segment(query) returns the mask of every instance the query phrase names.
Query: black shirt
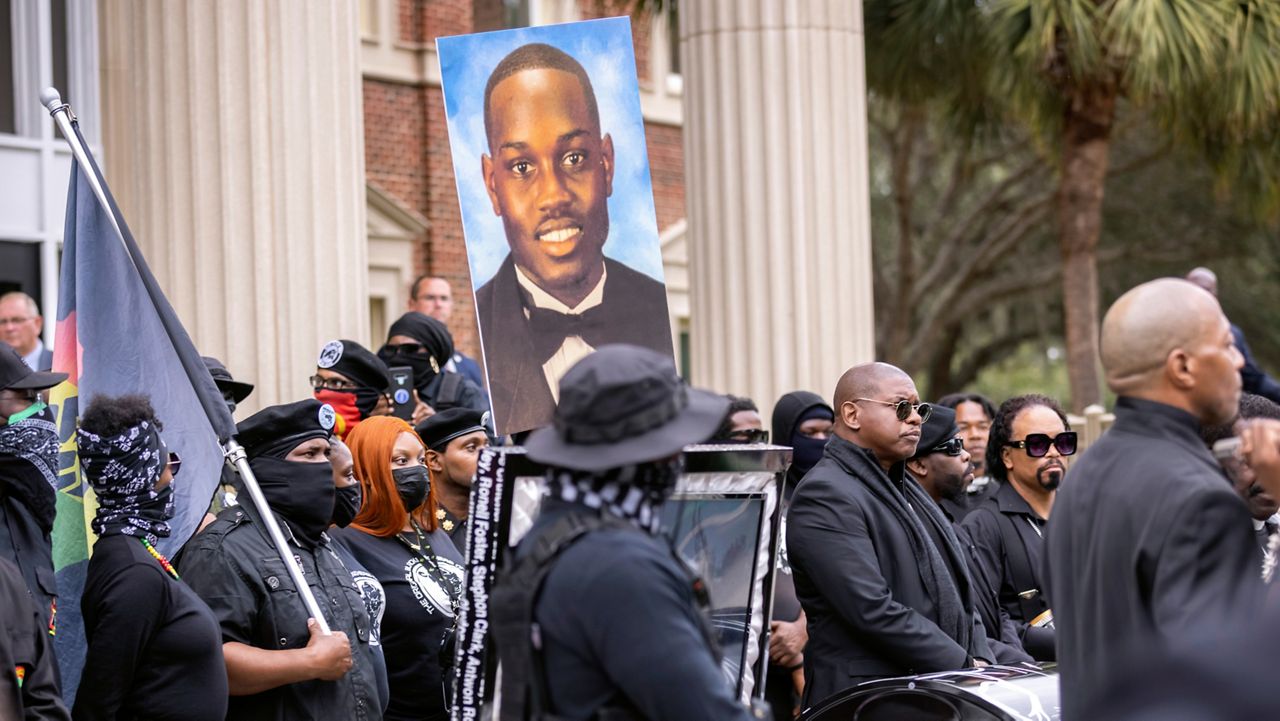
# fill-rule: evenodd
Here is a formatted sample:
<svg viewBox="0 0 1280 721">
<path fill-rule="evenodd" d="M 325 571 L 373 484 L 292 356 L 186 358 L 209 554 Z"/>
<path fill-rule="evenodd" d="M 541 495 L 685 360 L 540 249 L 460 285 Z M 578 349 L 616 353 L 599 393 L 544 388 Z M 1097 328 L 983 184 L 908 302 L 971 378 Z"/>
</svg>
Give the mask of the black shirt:
<svg viewBox="0 0 1280 721">
<path fill-rule="evenodd" d="M 88 566 L 88 576 L 81 600 L 88 650 L 72 717 L 78 721 L 94 719 L 168 719 L 188 721 L 215 721 L 226 716 L 228 689 L 219 627 L 209 608 L 186 585 L 170 576 L 137 538 L 111 534 L 98 540 Z"/>
<path fill-rule="evenodd" d="M 237 642 L 267 650 L 303 649 L 311 638 L 306 624 L 309 615 L 284 564 L 246 506 L 230 507 L 185 546 L 178 565 L 184 581 L 207 603 L 221 626 L 223 642 Z M 280 525 L 332 630 L 347 633 L 354 667 L 337 682 L 318 680 L 294 683 L 249 696 L 235 696 L 230 699 L 226 718 L 238 721 L 299 719 L 345 721 L 375 721 L 382 717 L 370 647 L 371 623 L 362 598 L 350 575 L 323 534 L 315 550 L 304 549 L 294 542 L 286 524 Z"/>
<path fill-rule="evenodd" d="M 607 529 L 591 533 L 562 552 L 547 575 L 534 612 L 545 643 L 546 674 L 554 713 L 567 721 L 587 721 L 604 706 L 624 698 L 648 719 L 660 721 L 749 720 L 749 712 L 738 702 L 709 645 L 688 573 L 679 567 L 666 542 L 636 529 Z M 526 555 L 541 535 L 574 506 L 558 499 L 547 499 L 529 534 L 520 543 L 517 556 Z"/>
<path fill-rule="evenodd" d="M 381 610 L 381 641 L 386 663 L 391 699 L 385 715 L 388 720 L 420 719 L 432 721 L 448 719 L 439 653 L 445 636 L 454 626 L 453 603 L 460 595 L 464 578 L 463 560 L 445 532 L 438 530 L 424 536 L 427 547 L 423 547 L 424 559 L 398 536 L 380 538 L 352 528 L 336 531 L 335 536 L 382 586 L 386 605 Z"/>
<path fill-rule="evenodd" d="M 47 721 L 63 721 L 70 718 L 59 694 L 56 663 L 52 650 L 53 644 L 47 630 L 47 622 L 29 595 L 18 568 L 10 562 L 0 558 L 0 719 L 41 719 Z M 17 668 L 24 668 L 24 678 L 19 685 L 16 673 Z"/>
</svg>

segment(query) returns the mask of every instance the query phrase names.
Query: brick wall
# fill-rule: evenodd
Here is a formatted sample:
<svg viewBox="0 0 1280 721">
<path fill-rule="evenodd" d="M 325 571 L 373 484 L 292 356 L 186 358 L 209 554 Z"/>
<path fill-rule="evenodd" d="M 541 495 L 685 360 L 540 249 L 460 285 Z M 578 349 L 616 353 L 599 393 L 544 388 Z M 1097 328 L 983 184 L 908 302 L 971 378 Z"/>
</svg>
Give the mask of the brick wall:
<svg viewBox="0 0 1280 721">
<path fill-rule="evenodd" d="M 450 326 L 459 349 L 475 358 L 479 352 L 468 268 L 441 90 L 434 86 L 417 86 L 365 78 L 363 82 L 366 171 L 369 180 L 429 219 L 431 227 L 424 242 L 415 251 L 416 273 L 428 272 L 447 278 L 454 288 L 455 306 Z M 659 229 L 663 229 L 685 216 L 681 128 L 646 122 L 646 133 Z M 475 0 L 398 0 L 399 38 L 406 43 L 433 44 L 436 37 L 471 32 L 477 15 L 484 21 L 484 6 Z M 637 66 L 643 79 L 648 77 L 648 23 L 635 22 Z M 623 3 L 603 1 L 606 5 L 585 11 L 585 17 L 603 17 L 627 13 Z"/>
</svg>

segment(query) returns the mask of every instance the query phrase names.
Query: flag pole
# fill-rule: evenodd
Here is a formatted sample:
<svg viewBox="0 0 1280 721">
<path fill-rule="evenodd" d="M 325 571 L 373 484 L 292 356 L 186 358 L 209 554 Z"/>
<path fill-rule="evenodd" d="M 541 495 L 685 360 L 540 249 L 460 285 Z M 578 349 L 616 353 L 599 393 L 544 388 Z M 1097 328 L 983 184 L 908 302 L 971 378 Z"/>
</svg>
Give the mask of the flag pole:
<svg viewBox="0 0 1280 721">
<path fill-rule="evenodd" d="M 291 551 L 248 462 L 246 452 L 233 436 L 221 441 L 226 460 L 237 470 L 254 505 L 258 510 L 269 536 L 301 597 L 308 612 L 315 620 L 322 633 L 329 634 L 331 630 L 302 572 L 301 567 Z M 76 118 L 69 104 L 63 102 L 57 89 L 50 87 L 40 93 L 40 100 L 62 132 L 84 176 L 116 232 L 117 237 L 125 246 L 128 257 L 138 267 L 106 191 L 95 170 L 96 165 L 73 124 Z M 193 388 L 199 388 L 199 379 L 192 375 L 192 367 L 181 363 Z M 214 428 L 224 425 L 211 416 L 211 409 L 202 402 L 202 407 Z M 179 344 L 167 324 L 165 328 L 176 348 Z M 149 284 L 145 284 L 154 304 L 156 298 Z M 229 414 L 226 423 L 231 422 Z"/>
</svg>

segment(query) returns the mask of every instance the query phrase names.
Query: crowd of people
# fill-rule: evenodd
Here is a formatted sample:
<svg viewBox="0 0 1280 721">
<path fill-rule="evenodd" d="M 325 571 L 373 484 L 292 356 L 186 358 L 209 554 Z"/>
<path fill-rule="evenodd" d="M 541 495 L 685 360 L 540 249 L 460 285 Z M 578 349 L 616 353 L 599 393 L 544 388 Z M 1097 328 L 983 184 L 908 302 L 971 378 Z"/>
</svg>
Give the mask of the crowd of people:
<svg viewBox="0 0 1280 721">
<path fill-rule="evenodd" d="M 1076 460 L 1081 441 L 1058 400 L 1035 393 L 994 402 L 971 392 L 922 401 L 912 376 L 885 362 L 855 365 L 836 380 L 831 399 L 801 389 L 781 396 L 770 412 L 772 443 L 792 448 L 782 499 L 784 531 L 773 596 L 765 703 L 746 707 L 726 684 L 705 612 L 707 590 L 661 535 L 660 509 L 682 474 L 681 448 L 699 442 L 754 444 L 771 440 L 755 401 L 689 388 L 666 355 L 635 346 L 606 345 L 576 364 L 561 378 L 553 424 L 520 439 L 530 459 L 547 467 L 543 507 L 494 588 L 492 638 L 502 663 L 500 719 L 790 719 L 865 681 L 959 669 L 1058 662 L 1062 718 L 1234 718 L 1214 692 L 1232 683 L 1203 670 L 1230 648 L 1248 654 L 1256 639 L 1232 631 L 1244 622 L 1271 623 L 1263 605 L 1280 546 L 1280 404 L 1246 391 L 1240 340 L 1198 269 L 1186 279 L 1161 279 L 1133 288 L 1110 307 L 1102 326 L 1102 365 L 1116 400 L 1114 425 Z M 202 526 L 171 560 L 156 549 L 170 529 L 182 465 L 146 395 L 97 395 L 84 407 L 74 439 L 84 480 L 96 493 L 95 543 L 80 604 L 88 647 L 75 702 L 65 706 L 51 640 L 58 613 L 51 544 L 60 439 L 42 394 L 67 376 L 39 369 L 39 348 L 0 347 L 0 665 L 0 719 L 445 719 L 449 716 L 455 624 L 464 587 L 469 497 L 481 450 L 496 441 L 477 363 L 456 351 L 447 324 L 451 291 L 441 279 L 422 278 L 413 286 L 413 309 L 394 322 L 376 353 L 346 338 L 322 346 L 312 378 L 313 397 L 260 410 L 239 422 L 236 436 L 302 576 L 283 560 L 241 477 L 228 467 Z M 254 390 L 210 357 L 207 368 L 231 410 Z M 308 613 L 297 583 L 308 585 L 324 618 Z M 1245 691 L 1232 695 L 1231 708 L 1253 708 Z M 412 379 L 397 395 L 393 368 Z"/>
</svg>

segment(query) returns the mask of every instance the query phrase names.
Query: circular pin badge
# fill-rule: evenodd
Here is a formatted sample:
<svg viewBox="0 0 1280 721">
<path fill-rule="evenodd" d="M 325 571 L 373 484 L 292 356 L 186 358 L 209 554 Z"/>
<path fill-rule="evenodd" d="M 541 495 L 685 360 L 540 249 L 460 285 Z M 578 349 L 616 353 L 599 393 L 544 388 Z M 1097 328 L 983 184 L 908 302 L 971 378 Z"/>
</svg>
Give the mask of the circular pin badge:
<svg viewBox="0 0 1280 721">
<path fill-rule="evenodd" d="M 491 413 L 489 411 L 485 411 L 482 415 L 480 421 L 480 425 L 487 427 L 489 426 Z"/>
<path fill-rule="evenodd" d="M 327 431 L 332 430 L 336 422 L 336 413 L 333 407 L 328 404 L 322 404 L 318 414 L 318 420 L 321 427 Z"/>
<path fill-rule="evenodd" d="M 402 405 L 408 403 L 410 399 L 410 394 L 408 390 L 402 388 L 396 390 L 393 396 L 395 403 Z"/>
<path fill-rule="evenodd" d="M 328 342 L 322 349 L 317 360 L 317 367 L 324 369 L 328 369 L 334 366 L 341 359 L 344 349 L 343 343 L 338 340 Z"/>
</svg>

